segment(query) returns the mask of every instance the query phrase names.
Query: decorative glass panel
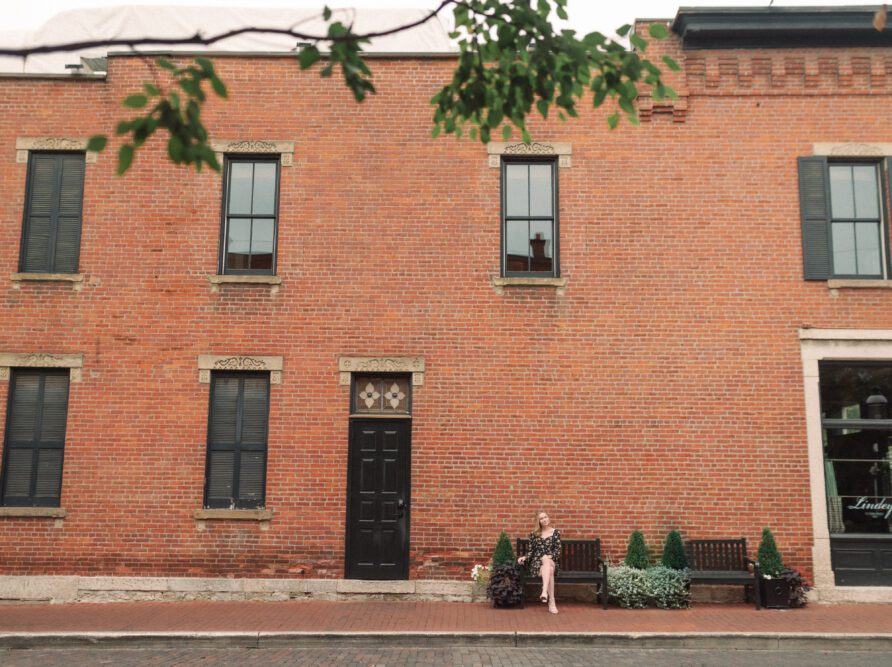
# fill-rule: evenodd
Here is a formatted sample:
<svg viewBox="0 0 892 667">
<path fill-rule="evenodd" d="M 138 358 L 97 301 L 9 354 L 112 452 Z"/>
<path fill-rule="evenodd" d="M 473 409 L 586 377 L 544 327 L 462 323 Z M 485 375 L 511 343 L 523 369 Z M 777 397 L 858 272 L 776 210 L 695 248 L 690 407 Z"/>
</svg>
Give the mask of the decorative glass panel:
<svg viewBox="0 0 892 667">
<path fill-rule="evenodd" d="M 353 413 L 406 414 L 410 413 L 410 383 L 408 377 L 381 377 L 361 375 L 354 376 Z"/>
</svg>

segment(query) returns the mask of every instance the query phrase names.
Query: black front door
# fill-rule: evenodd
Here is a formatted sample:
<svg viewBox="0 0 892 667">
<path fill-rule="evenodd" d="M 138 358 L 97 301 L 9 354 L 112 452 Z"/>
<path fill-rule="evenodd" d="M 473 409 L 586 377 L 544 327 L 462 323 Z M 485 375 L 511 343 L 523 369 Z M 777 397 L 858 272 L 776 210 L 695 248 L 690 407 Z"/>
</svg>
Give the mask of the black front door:
<svg viewBox="0 0 892 667">
<path fill-rule="evenodd" d="M 348 494 L 345 577 L 357 579 L 402 580 L 408 577 L 410 463 L 410 443 L 411 421 L 407 419 L 397 420 L 351 420 L 350 427 L 348 466 Z"/>
</svg>

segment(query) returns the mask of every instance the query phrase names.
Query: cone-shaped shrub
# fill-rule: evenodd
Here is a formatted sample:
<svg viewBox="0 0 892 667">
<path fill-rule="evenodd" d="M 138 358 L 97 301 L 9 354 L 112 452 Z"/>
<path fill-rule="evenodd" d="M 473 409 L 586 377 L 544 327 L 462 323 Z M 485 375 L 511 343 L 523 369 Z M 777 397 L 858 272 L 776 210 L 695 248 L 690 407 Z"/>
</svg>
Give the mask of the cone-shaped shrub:
<svg viewBox="0 0 892 667">
<path fill-rule="evenodd" d="M 510 539 L 505 531 L 501 531 L 494 553 L 492 561 L 493 566 L 504 565 L 511 565 L 515 564 L 515 554 Z"/>
<path fill-rule="evenodd" d="M 688 563 L 681 536 L 678 531 L 674 530 L 667 535 L 664 547 L 661 562 L 663 566 L 676 570 L 682 570 L 688 568 Z"/>
<path fill-rule="evenodd" d="M 650 554 L 643 535 L 640 531 L 636 530 L 631 534 L 624 563 L 626 566 L 637 569 L 647 569 L 651 564 Z"/>
<path fill-rule="evenodd" d="M 773 577 L 779 576 L 784 567 L 781 555 L 777 547 L 772 533 L 769 528 L 764 528 L 762 532 L 762 536 L 758 551 L 758 558 L 761 574 Z"/>
</svg>

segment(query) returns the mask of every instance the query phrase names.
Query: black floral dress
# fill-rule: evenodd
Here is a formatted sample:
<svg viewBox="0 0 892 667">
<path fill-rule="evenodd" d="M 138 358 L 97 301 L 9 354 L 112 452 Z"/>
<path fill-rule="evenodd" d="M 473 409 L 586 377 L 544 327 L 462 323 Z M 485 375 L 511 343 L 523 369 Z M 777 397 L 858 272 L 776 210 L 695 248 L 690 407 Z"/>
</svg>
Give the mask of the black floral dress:
<svg viewBox="0 0 892 667">
<path fill-rule="evenodd" d="M 543 556 L 550 555 L 555 563 L 555 574 L 557 574 L 559 566 L 561 550 L 561 541 L 559 531 L 555 529 L 552 535 L 546 538 L 541 537 L 535 533 L 531 533 L 529 537 L 529 551 L 525 563 L 531 576 L 539 576 Z"/>
</svg>

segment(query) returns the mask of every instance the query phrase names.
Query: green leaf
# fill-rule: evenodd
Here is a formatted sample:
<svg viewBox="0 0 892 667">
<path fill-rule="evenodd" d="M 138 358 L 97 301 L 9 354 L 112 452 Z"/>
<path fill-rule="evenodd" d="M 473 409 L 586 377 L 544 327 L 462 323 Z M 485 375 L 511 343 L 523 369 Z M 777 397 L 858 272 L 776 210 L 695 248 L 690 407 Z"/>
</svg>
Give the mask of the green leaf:
<svg viewBox="0 0 892 667">
<path fill-rule="evenodd" d="M 127 134 L 132 128 L 132 123 L 128 121 L 122 121 L 117 124 L 116 130 L 116 134 L 119 135 Z"/>
<path fill-rule="evenodd" d="M 117 173 L 119 176 L 124 174 L 130 167 L 134 156 L 134 147 L 129 144 L 125 144 L 120 147 L 118 155 L 118 160 Z"/>
<path fill-rule="evenodd" d="M 168 60 L 164 58 L 159 58 L 154 62 L 160 67 L 164 69 L 168 70 L 175 73 L 177 69 L 176 65 L 175 65 Z"/>
<path fill-rule="evenodd" d="M 329 21 L 332 15 L 332 11 L 331 10 L 328 6 L 324 6 L 322 16 L 324 21 Z"/>
<path fill-rule="evenodd" d="M 503 141 L 508 141 L 512 133 L 512 129 L 510 125 L 505 124 L 502 129 L 502 135 Z"/>
<path fill-rule="evenodd" d="M 651 23 L 648 29 L 650 36 L 655 39 L 663 39 L 667 37 L 669 33 L 667 28 L 665 24 L 661 23 Z"/>
<path fill-rule="evenodd" d="M 441 129 L 439 125 L 435 125 L 432 129 L 431 134 L 432 138 L 436 139 L 440 135 L 441 131 Z"/>
<path fill-rule="evenodd" d="M 228 97 L 227 89 L 223 81 L 216 76 L 210 77 L 211 85 L 216 94 L 220 97 L 224 99 Z"/>
<path fill-rule="evenodd" d="M 681 67 L 674 59 L 667 55 L 662 56 L 662 61 L 668 66 L 670 70 L 675 71 L 681 71 Z"/>
<path fill-rule="evenodd" d="M 160 96 L 160 90 L 154 85 L 150 83 L 146 82 L 143 86 L 148 95 L 155 97 Z"/>
<path fill-rule="evenodd" d="M 100 152 L 104 150 L 107 144 L 108 140 L 106 136 L 102 135 L 96 135 L 89 138 L 87 145 L 86 150 L 92 152 Z"/>
<path fill-rule="evenodd" d="M 317 47 L 313 45 L 308 45 L 302 49 L 298 55 L 299 64 L 301 69 L 307 69 L 317 62 L 322 57 Z"/>
<path fill-rule="evenodd" d="M 123 104 L 126 107 L 137 109 L 142 108 L 148 103 L 148 99 L 145 95 L 141 94 L 133 94 L 128 96 L 124 99 Z"/>
<path fill-rule="evenodd" d="M 621 37 L 625 37 L 631 30 L 632 26 L 628 24 L 624 24 L 616 30 L 616 34 Z"/>
<path fill-rule="evenodd" d="M 167 147 L 170 158 L 173 162 L 178 164 L 182 162 L 183 159 L 184 145 L 180 137 L 174 134 L 169 138 Z"/>
<path fill-rule="evenodd" d="M 620 120 L 620 114 L 614 113 L 607 117 L 608 124 L 611 130 L 616 128 Z"/>
<path fill-rule="evenodd" d="M 633 33 L 630 37 L 630 43 L 636 48 L 640 51 L 645 51 L 647 47 L 647 41 L 638 35 Z"/>
<path fill-rule="evenodd" d="M 214 74 L 214 70 L 212 62 L 208 59 L 203 57 L 197 57 L 193 59 L 199 66 L 204 74 L 209 77 Z"/>
</svg>

